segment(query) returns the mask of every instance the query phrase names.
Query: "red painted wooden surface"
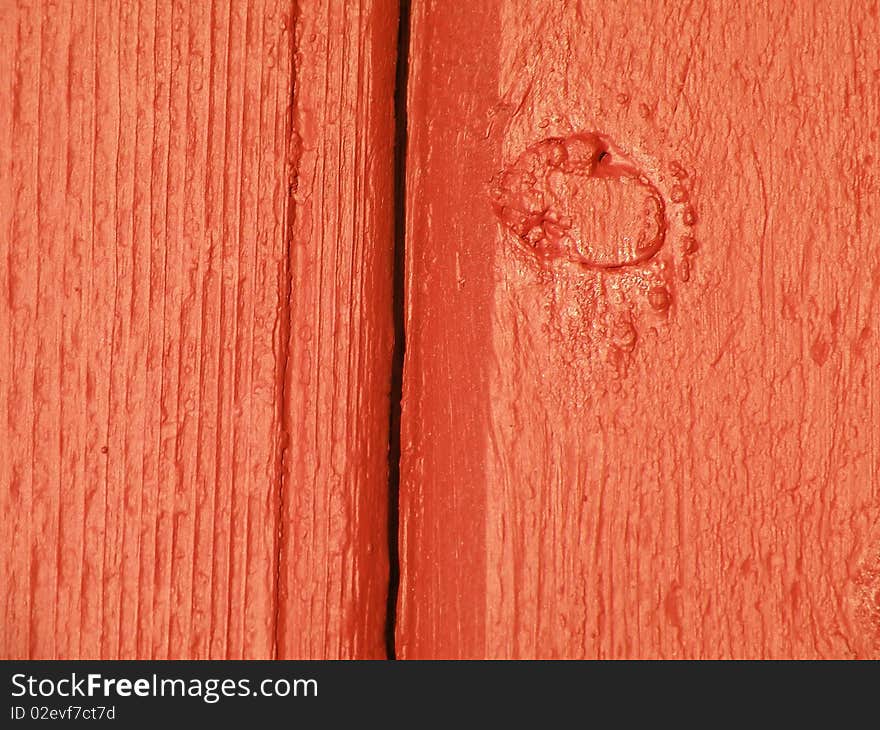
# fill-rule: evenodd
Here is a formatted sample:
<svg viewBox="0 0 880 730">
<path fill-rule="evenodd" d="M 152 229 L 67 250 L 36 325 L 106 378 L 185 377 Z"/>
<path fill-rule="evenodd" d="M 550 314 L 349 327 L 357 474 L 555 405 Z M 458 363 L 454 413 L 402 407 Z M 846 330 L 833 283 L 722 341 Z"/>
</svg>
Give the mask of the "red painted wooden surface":
<svg viewBox="0 0 880 730">
<path fill-rule="evenodd" d="M 356 9 L 346 1 L 301 2 L 297 16 L 294 135 L 298 158 L 294 182 L 294 208 L 290 248 L 293 276 L 290 294 L 290 326 L 284 403 L 289 425 L 282 498 L 278 658 L 384 658 L 386 601 L 389 570 L 387 549 L 389 395 L 393 330 L 392 309 L 394 82 L 398 20 L 397 0 L 369 0 Z"/>
<path fill-rule="evenodd" d="M 409 100 L 406 361 L 402 442 L 399 656 L 417 657 L 869 657 L 880 652 L 880 468 L 876 131 L 880 88 L 877 9 L 872 4 L 632 3 L 424 2 L 414 3 Z M 0 2 L 0 292 L 0 540 L 0 654 L 4 657 L 381 657 L 386 590 L 388 389 L 391 364 L 392 106 L 396 3 L 255 1 L 33 2 Z"/>
<path fill-rule="evenodd" d="M 281 0 L 180 2 L 142 0 L 137 2 L 0 2 L 0 334 L 0 596 L 0 657 L 9 658 L 373 657 L 381 654 L 386 581 L 386 462 L 390 331 L 391 112 L 396 21 L 392 2 L 363 3 L 357 11 L 337 1 L 294 4 Z"/>
<path fill-rule="evenodd" d="M 456 3 L 414 2 L 409 83 L 407 330 L 401 469 L 401 588 L 397 642 L 402 657 L 870 657 L 880 653 L 880 266 L 876 120 L 880 111 L 880 24 L 874 3 L 571 2 L 536 3 L 520 0 Z M 642 264 L 626 265 L 640 241 L 650 249 L 658 207 L 651 189 L 662 203 L 662 246 Z"/>
</svg>

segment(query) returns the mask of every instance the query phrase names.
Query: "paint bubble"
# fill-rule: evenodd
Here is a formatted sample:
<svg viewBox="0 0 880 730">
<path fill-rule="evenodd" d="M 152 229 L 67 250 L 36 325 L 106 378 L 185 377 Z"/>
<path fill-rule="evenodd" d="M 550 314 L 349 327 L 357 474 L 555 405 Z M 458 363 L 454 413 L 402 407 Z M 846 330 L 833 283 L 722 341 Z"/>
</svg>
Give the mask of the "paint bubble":
<svg viewBox="0 0 880 730">
<path fill-rule="evenodd" d="M 592 269 L 616 269 L 647 261 L 662 247 L 666 233 L 665 205 L 659 192 L 643 173 L 602 135 L 586 133 L 562 138 L 548 138 L 526 149 L 519 158 L 493 181 L 491 192 L 493 207 L 499 220 L 517 239 L 523 247 L 541 260 L 566 260 Z"/>
<path fill-rule="evenodd" d="M 671 301 L 669 292 L 664 286 L 655 286 L 650 289 L 648 293 L 648 302 L 653 309 L 659 311 L 664 311 L 669 308 Z"/>
<path fill-rule="evenodd" d="M 637 333 L 632 323 L 625 321 L 619 321 L 616 325 L 613 332 L 613 343 L 621 352 L 630 353 L 634 350 L 637 340 Z"/>
<path fill-rule="evenodd" d="M 678 272 L 679 278 L 682 282 L 689 282 L 691 275 L 691 266 L 688 260 L 682 260 L 679 264 Z"/>
</svg>

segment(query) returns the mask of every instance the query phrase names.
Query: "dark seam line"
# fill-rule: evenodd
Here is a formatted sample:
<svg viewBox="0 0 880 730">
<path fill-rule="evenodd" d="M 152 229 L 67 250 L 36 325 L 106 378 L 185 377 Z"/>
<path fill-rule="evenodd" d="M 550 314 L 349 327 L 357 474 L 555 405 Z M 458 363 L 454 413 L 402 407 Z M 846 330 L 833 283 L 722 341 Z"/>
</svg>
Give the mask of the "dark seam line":
<svg viewBox="0 0 880 730">
<path fill-rule="evenodd" d="M 400 560 L 398 538 L 399 530 L 402 382 L 405 348 L 405 275 L 406 205 L 407 91 L 409 68 L 410 20 L 410 0 L 400 0 L 394 101 L 395 123 L 394 156 L 394 233 L 392 287 L 393 326 L 394 330 L 390 393 L 388 469 L 389 477 L 388 502 L 388 539 L 389 573 L 385 628 L 386 658 L 396 660 L 396 625 L 400 576 Z"/>
<path fill-rule="evenodd" d="M 281 613 L 282 587 L 282 569 L 286 569 L 288 555 L 284 528 L 288 511 L 287 476 L 291 430 L 290 395 L 291 365 L 290 360 L 291 336 L 293 321 L 292 303 L 294 281 L 293 240 L 295 217 L 295 196 L 298 178 L 300 148 L 295 121 L 296 110 L 297 76 L 296 60 L 298 36 L 298 4 L 294 3 L 291 10 L 290 61 L 291 79 L 289 93 L 289 106 L 285 125 L 287 143 L 284 177 L 286 189 L 286 203 L 282 268 L 279 277 L 284 299 L 279 324 L 278 340 L 281 350 L 278 392 L 279 398 L 278 418 L 280 434 L 278 448 L 278 521 L 276 535 L 274 590 L 274 622 L 272 658 L 278 660 L 285 650 L 279 645 L 284 638 L 286 626 L 282 622 L 286 620 Z"/>
</svg>

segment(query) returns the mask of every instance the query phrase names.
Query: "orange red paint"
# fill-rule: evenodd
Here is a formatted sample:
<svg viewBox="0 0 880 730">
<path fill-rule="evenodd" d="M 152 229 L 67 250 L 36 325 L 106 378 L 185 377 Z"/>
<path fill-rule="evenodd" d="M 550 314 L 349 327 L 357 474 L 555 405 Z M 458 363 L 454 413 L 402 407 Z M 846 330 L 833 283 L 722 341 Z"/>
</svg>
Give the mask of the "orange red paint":
<svg viewBox="0 0 880 730">
<path fill-rule="evenodd" d="M 880 656 L 880 352 L 877 335 L 880 295 L 876 153 L 878 18 L 869 7 L 673 1 L 637 8 L 628 3 L 412 2 L 407 55 L 398 60 L 399 8 L 394 0 L 289 2 L 26 2 L 0 4 L 0 334 L 0 655 L 4 658 L 381 658 L 392 628 L 398 658 L 867 658 Z M 400 423 L 390 393 L 405 338 Z M 395 300 L 395 246 L 405 259 L 403 303 Z M 399 559 L 397 612 L 389 617 L 389 575 Z M 400 436 L 399 486 L 388 445 Z M 389 536 L 399 519 L 399 556 Z"/>
</svg>

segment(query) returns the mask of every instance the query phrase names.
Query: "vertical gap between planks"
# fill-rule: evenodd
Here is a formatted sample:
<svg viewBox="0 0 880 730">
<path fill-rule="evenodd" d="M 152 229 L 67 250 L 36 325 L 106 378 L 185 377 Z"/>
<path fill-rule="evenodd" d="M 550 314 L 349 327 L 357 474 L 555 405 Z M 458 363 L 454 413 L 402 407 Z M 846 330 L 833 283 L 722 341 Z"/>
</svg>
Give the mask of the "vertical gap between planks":
<svg viewBox="0 0 880 730">
<path fill-rule="evenodd" d="M 389 576 L 386 612 L 385 636 L 387 659 L 396 659 L 395 637 L 400 571 L 398 539 L 401 441 L 400 437 L 402 394 L 402 381 L 405 347 L 404 289 L 405 285 L 406 191 L 407 108 L 406 104 L 409 68 L 410 18 L 410 0 L 400 0 L 394 99 L 395 121 L 394 160 L 394 219 L 393 290 L 392 298 L 394 337 L 390 395 L 389 436 L 388 540 Z"/>
</svg>

